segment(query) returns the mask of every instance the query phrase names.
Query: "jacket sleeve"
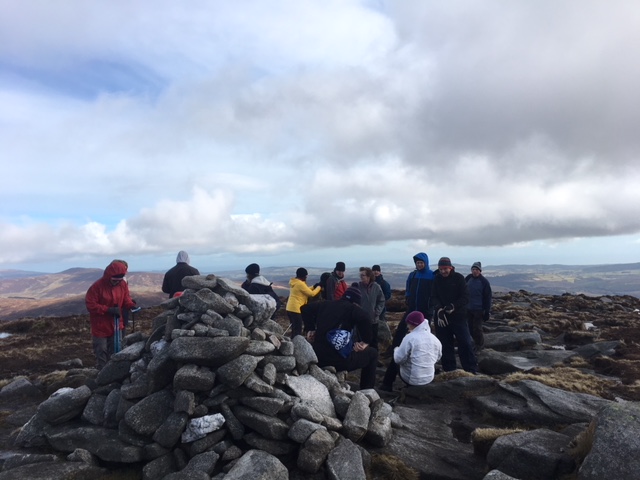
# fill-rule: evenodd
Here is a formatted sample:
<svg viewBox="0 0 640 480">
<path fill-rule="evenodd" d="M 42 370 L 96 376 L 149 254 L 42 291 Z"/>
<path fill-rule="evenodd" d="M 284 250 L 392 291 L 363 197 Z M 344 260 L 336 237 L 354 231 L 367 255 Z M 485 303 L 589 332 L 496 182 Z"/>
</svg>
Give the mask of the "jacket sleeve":
<svg viewBox="0 0 640 480">
<path fill-rule="evenodd" d="M 385 281 L 383 281 L 382 287 L 383 293 L 385 300 L 389 300 L 391 297 L 391 288 L 389 282 Z"/>
<path fill-rule="evenodd" d="M 164 275 L 162 286 L 162 292 L 167 294 L 171 293 L 170 291 L 170 287 L 168 278 L 167 274 Z"/>
<path fill-rule="evenodd" d="M 483 286 L 484 284 L 483 293 L 483 310 L 485 310 L 486 314 L 489 314 L 491 308 L 492 302 L 492 290 L 489 281 L 483 277 Z"/>
<path fill-rule="evenodd" d="M 409 336 L 405 336 L 400 345 L 400 346 L 395 348 L 393 354 L 394 362 L 399 365 L 406 363 L 410 359 L 411 348 Z"/>
<path fill-rule="evenodd" d="M 438 282 L 435 278 L 432 283 L 431 295 L 430 302 L 431 307 L 435 312 L 443 307 L 442 301 L 439 296 Z"/>
<path fill-rule="evenodd" d="M 454 303 L 455 309 L 459 311 L 465 308 L 468 304 L 468 289 L 464 278 L 461 274 L 458 278 L 456 289 L 457 287 L 458 294 L 457 298 Z"/>
<path fill-rule="evenodd" d="M 99 285 L 93 284 L 89 289 L 86 294 L 85 299 L 85 303 L 88 310 L 90 314 L 99 315 L 106 315 L 108 310 L 109 306 L 101 303 L 102 296 L 100 293 L 100 289 Z"/>
<path fill-rule="evenodd" d="M 380 285 L 375 284 L 378 288 L 377 287 L 376 298 L 376 303 L 374 311 L 375 319 L 379 318 L 381 314 L 385 307 L 385 303 L 386 303 L 382 289 L 378 286 Z"/>
<path fill-rule="evenodd" d="M 304 295 L 308 297 L 312 297 L 315 296 L 321 292 L 321 287 L 319 286 L 314 287 L 313 289 L 309 287 L 306 283 L 302 282 L 300 283 L 301 291 Z"/>
</svg>

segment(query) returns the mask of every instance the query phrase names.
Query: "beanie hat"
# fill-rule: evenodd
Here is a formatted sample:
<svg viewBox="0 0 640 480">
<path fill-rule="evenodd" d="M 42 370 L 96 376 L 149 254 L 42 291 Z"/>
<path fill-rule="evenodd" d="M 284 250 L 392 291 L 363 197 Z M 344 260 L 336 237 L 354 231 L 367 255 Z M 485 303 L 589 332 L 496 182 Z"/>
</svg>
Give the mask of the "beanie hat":
<svg viewBox="0 0 640 480">
<path fill-rule="evenodd" d="M 308 272 L 305 268 L 301 267 L 296 270 L 296 278 L 302 278 L 308 276 Z"/>
<path fill-rule="evenodd" d="M 452 264 L 449 258 L 450 257 L 441 257 L 438 262 L 438 267 L 446 266 L 451 267 L 452 267 Z"/>
<path fill-rule="evenodd" d="M 406 319 L 406 323 L 410 325 L 417 326 L 421 324 L 425 321 L 424 315 L 419 311 L 414 311 L 410 313 L 409 314 Z"/>
<path fill-rule="evenodd" d="M 482 271 L 482 269 L 481 262 L 477 261 L 478 262 L 474 262 L 471 268 L 472 269 L 476 268 Z"/>
<path fill-rule="evenodd" d="M 343 262 L 337 262 L 335 267 L 334 270 L 336 271 L 340 271 L 344 272 L 346 269 L 345 263 Z"/>
<path fill-rule="evenodd" d="M 380 272 L 381 270 L 381 269 L 380 265 L 374 264 L 376 265 L 373 265 L 371 269 L 374 271 L 376 271 Z"/>
<path fill-rule="evenodd" d="M 361 294 L 359 288 L 351 286 L 345 292 L 341 298 L 343 298 L 349 301 L 358 305 L 360 305 L 361 301 Z"/>
<path fill-rule="evenodd" d="M 257 263 L 252 263 L 245 268 L 245 272 L 248 274 L 253 275 L 259 275 L 260 273 L 260 267 Z"/>
</svg>

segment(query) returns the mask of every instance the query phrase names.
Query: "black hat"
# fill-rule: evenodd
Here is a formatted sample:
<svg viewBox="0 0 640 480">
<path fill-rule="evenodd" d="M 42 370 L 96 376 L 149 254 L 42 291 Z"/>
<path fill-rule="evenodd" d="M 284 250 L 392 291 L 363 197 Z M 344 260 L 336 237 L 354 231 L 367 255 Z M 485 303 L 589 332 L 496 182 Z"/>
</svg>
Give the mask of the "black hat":
<svg viewBox="0 0 640 480">
<path fill-rule="evenodd" d="M 343 298 L 349 301 L 358 305 L 360 305 L 361 301 L 361 294 L 359 288 L 352 286 L 351 285 L 345 292 L 342 297 Z"/>
<path fill-rule="evenodd" d="M 482 266 L 480 261 L 476 261 L 478 262 L 474 262 L 471 268 L 472 269 L 476 268 L 481 271 L 482 271 Z"/>
<path fill-rule="evenodd" d="M 260 274 L 260 267 L 257 263 L 252 263 L 245 268 L 245 272 L 248 274 L 252 275 L 256 275 L 256 276 Z"/>
<path fill-rule="evenodd" d="M 305 268 L 301 267 L 296 270 L 296 278 L 303 278 L 308 276 L 308 272 Z"/>
<path fill-rule="evenodd" d="M 346 269 L 345 263 L 343 262 L 337 262 L 335 267 L 334 270 L 335 271 L 340 271 L 344 272 Z"/>
<path fill-rule="evenodd" d="M 381 270 L 381 269 L 380 265 L 376 264 L 374 265 L 373 265 L 371 269 L 374 271 L 378 271 L 379 273 Z"/>
<path fill-rule="evenodd" d="M 446 266 L 451 267 L 452 267 L 452 264 L 449 258 L 450 257 L 441 257 L 438 262 L 438 267 Z"/>
</svg>

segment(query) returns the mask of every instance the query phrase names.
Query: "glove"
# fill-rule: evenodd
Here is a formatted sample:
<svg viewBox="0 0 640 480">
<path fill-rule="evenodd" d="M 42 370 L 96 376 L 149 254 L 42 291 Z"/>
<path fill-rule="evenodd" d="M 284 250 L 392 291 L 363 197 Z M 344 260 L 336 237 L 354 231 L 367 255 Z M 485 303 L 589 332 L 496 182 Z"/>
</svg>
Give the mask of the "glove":
<svg viewBox="0 0 640 480">
<path fill-rule="evenodd" d="M 453 304 L 449 304 L 445 309 L 446 313 L 451 314 L 455 309 L 454 305 Z"/>
<path fill-rule="evenodd" d="M 438 320 L 438 326 L 440 327 L 444 327 L 448 326 L 448 320 L 447 318 L 445 309 L 440 309 L 437 314 Z"/>
<path fill-rule="evenodd" d="M 113 315 L 119 315 L 120 313 L 120 311 L 118 307 L 114 306 L 115 307 L 109 307 L 107 311 L 108 314 Z"/>
</svg>

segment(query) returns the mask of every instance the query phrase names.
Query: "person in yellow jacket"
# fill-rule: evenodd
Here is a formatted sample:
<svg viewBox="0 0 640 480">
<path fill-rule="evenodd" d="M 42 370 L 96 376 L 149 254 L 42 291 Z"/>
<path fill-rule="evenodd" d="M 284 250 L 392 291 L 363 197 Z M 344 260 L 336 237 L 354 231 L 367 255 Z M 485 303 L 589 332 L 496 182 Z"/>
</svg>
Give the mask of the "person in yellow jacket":
<svg viewBox="0 0 640 480">
<path fill-rule="evenodd" d="M 306 283 L 308 272 L 305 268 L 298 268 L 296 271 L 296 277 L 290 279 L 290 293 L 286 307 L 287 314 L 291 324 L 292 333 L 291 338 L 302 334 L 302 327 L 303 323 L 301 313 L 301 307 L 307 304 L 309 299 L 317 295 L 321 292 L 321 287 L 316 284 L 312 289 Z"/>
</svg>

